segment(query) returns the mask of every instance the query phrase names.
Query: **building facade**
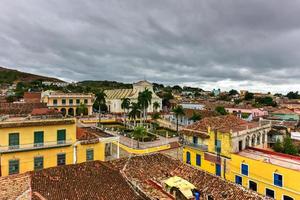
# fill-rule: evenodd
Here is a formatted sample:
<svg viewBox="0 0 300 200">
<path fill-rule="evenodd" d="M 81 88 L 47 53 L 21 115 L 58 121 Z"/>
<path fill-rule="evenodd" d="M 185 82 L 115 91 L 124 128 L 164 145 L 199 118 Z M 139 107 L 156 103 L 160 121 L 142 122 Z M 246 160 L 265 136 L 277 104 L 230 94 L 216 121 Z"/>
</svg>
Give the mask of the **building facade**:
<svg viewBox="0 0 300 200">
<path fill-rule="evenodd" d="M 199 168 L 225 179 L 272 198 L 283 200 L 293 200 L 300 199 L 300 186 L 297 181 L 300 175 L 300 158 L 296 156 L 291 156 L 277 153 L 266 150 L 267 146 L 267 134 L 271 128 L 270 124 L 251 122 L 243 122 L 240 118 L 230 116 L 224 117 L 214 117 L 209 120 L 205 119 L 192 125 L 186 127 L 181 131 L 184 135 L 183 161 L 197 168 Z"/>
<path fill-rule="evenodd" d="M 161 107 L 156 110 L 159 111 L 162 109 L 162 99 L 157 96 L 153 90 L 153 86 L 150 82 L 146 81 L 140 81 L 138 82 L 133 84 L 133 88 L 131 89 L 123 89 L 107 90 L 105 91 L 106 97 L 106 102 L 108 109 L 109 112 L 118 114 L 119 113 L 123 113 L 124 111 L 121 107 L 123 97 L 124 98 L 129 98 L 131 102 L 137 102 L 138 98 L 139 92 L 142 92 L 147 89 L 152 92 L 152 96 L 151 105 L 148 107 L 147 112 L 151 113 L 155 111 L 153 104 L 154 102 L 158 102 L 160 106 Z"/>
<path fill-rule="evenodd" d="M 48 92 L 44 92 L 42 95 L 42 102 L 46 103 L 48 107 L 48 108 L 53 109 L 60 111 L 63 115 L 67 115 L 74 116 L 79 115 L 79 108 L 78 108 L 81 104 L 85 104 L 85 108 L 84 115 L 92 115 L 93 113 L 93 106 L 95 98 L 94 94 L 88 93 L 90 94 L 72 93 L 66 93 Z"/>
<path fill-rule="evenodd" d="M 0 134 L 1 138 L 0 143 L 0 172 L 1 176 L 23 173 L 29 171 L 37 170 L 62 165 L 78 163 L 94 160 L 105 160 L 105 148 L 107 143 L 118 142 L 118 138 L 102 133 L 87 133 L 83 136 L 77 136 L 76 123 L 76 119 L 72 118 L 52 117 L 40 116 L 38 117 L 13 119 L 7 119 L 0 122 Z"/>
</svg>

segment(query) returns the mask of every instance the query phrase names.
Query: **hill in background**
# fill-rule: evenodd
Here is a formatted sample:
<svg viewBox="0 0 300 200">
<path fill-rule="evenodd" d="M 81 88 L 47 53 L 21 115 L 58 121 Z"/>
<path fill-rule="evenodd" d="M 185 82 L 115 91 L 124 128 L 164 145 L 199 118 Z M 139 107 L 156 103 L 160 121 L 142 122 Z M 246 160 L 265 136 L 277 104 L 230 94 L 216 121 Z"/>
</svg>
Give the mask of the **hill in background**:
<svg viewBox="0 0 300 200">
<path fill-rule="evenodd" d="M 24 72 L 21 72 L 17 70 L 8 69 L 3 67 L 0 67 L 0 84 L 3 83 L 5 83 L 12 84 L 14 81 L 27 83 L 35 81 L 42 81 L 61 82 L 65 82 L 56 78 L 49 77 L 32 74 Z"/>
</svg>

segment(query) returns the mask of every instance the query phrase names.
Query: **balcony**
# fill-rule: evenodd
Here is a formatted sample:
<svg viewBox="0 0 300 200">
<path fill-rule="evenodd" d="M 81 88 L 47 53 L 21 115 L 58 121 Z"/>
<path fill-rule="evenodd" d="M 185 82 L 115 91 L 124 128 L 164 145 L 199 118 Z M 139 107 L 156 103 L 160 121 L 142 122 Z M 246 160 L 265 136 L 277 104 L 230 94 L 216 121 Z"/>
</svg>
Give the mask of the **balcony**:
<svg viewBox="0 0 300 200">
<path fill-rule="evenodd" d="M 202 144 L 198 144 L 186 141 L 184 141 L 183 145 L 186 146 L 191 147 L 198 150 L 204 151 L 208 151 L 208 145 Z"/>
<path fill-rule="evenodd" d="M 68 146 L 72 145 L 72 140 L 70 139 L 62 141 L 50 141 L 42 143 L 35 143 L 23 144 L 11 146 L 0 146 L 0 153 L 5 153 L 16 152 L 27 151 L 43 149 L 52 148 L 56 148 Z"/>
</svg>

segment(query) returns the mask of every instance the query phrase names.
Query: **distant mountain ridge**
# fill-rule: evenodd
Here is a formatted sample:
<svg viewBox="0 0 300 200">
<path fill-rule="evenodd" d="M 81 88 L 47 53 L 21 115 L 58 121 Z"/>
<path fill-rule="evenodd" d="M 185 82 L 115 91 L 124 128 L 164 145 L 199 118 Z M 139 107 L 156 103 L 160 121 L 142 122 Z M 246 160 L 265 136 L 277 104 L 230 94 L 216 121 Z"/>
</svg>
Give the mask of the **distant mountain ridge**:
<svg viewBox="0 0 300 200">
<path fill-rule="evenodd" d="M 17 70 L 5 68 L 0 66 L 0 84 L 3 83 L 8 83 L 10 84 L 14 82 L 15 81 L 26 82 L 30 82 L 39 80 L 42 81 L 61 82 L 66 82 L 56 78 L 43 76 L 29 73 L 23 72 Z"/>
</svg>

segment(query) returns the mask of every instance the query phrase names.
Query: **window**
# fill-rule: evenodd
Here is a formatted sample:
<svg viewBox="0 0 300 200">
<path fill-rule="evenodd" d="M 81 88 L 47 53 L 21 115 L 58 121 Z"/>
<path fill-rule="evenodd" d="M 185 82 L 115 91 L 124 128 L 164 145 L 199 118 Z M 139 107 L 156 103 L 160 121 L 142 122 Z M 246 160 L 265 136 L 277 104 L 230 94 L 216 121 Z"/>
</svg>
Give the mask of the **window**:
<svg viewBox="0 0 300 200">
<path fill-rule="evenodd" d="M 57 164 L 58 166 L 63 165 L 67 164 L 66 163 L 66 154 L 58 154 L 57 157 Z"/>
<path fill-rule="evenodd" d="M 293 198 L 286 195 L 283 195 L 283 200 L 295 200 Z"/>
<path fill-rule="evenodd" d="M 283 179 L 282 175 L 274 173 L 274 185 L 281 187 L 283 186 Z"/>
<path fill-rule="evenodd" d="M 39 132 L 34 132 L 34 145 L 35 147 L 42 146 L 43 146 L 44 140 L 44 132 L 42 131 L 37 131 Z"/>
<path fill-rule="evenodd" d="M 274 190 L 272 190 L 268 188 L 266 188 L 266 196 L 269 197 L 274 198 L 275 197 L 275 193 Z"/>
<path fill-rule="evenodd" d="M 214 200 L 214 199 L 210 194 L 208 197 L 207 195 L 207 200 Z"/>
<path fill-rule="evenodd" d="M 88 104 L 88 99 L 84 99 L 84 104 Z"/>
<path fill-rule="evenodd" d="M 69 99 L 69 104 L 72 105 L 73 105 L 73 99 Z"/>
<path fill-rule="evenodd" d="M 235 183 L 241 185 L 242 185 L 242 177 L 241 176 L 237 176 L 236 174 L 235 179 Z"/>
<path fill-rule="evenodd" d="M 248 165 L 244 164 L 242 164 L 241 167 L 241 173 L 246 176 L 250 175 L 249 174 L 248 169 Z"/>
<path fill-rule="evenodd" d="M 198 137 L 194 136 L 193 137 L 193 142 L 194 144 L 198 144 Z"/>
<path fill-rule="evenodd" d="M 66 130 L 58 130 L 57 133 L 57 143 L 60 144 L 65 144 L 66 138 Z"/>
<path fill-rule="evenodd" d="M 76 99 L 76 104 L 79 105 L 80 103 L 80 99 Z"/>
<path fill-rule="evenodd" d="M 66 99 L 62 99 L 62 104 L 65 105 L 66 103 Z"/>
<path fill-rule="evenodd" d="M 191 163 L 190 159 L 191 155 L 190 157 L 190 152 L 186 152 L 186 163 L 189 164 Z"/>
<path fill-rule="evenodd" d="M 57 105 L 57 99 L 53 99 L 53 104 L 56 105 Z"/>
<path fill-rule="evenodd" d="M 252 181 L 249 181 L 249 189 L 254 190 L 252 191 L 257 191 L 257 183 Z"/>
<path fill-rule="evenodd" d="M 221 176 L 221 165 L 220 164 L 216 164 L 215 167 L 216 174 L 217 176 Z"/>
<path fill-rule="evenodd" d="M 196 155 L 196 164 L 197 166 L 201 166 L 201 155 L 197 154 Z"/>
<path fill-rule="evenodd" d="M 9 148 L 12 149 L 18 149 L 19 147 L 19 133 L 10 133 L 9 136 Z"/>
<path fill-rule="evenodd" d="M 9 175 L 16 174 L 20 173 L 19 172 L 19 160 L 10 160 L 9 163 Z"/>
<path fill-rule="evenodd" d="M 216 140 L 215 143 L 215 150 L 217 153 L 221 153 L 221 141 L 220 140 Z"/>
<path fill-rule="evenodd" d="M 86 161 L 93 161 L 94 159 L 94 150 L 92 149 L 87 149 L 86 152 Z"/>
<path fill-rule="evenodd" d="M 43 169 L 43 161 L 44 161 L 43 157 L 35 157 L 34 160 L 34 170 L 38 170 Z"/>
</svg>

